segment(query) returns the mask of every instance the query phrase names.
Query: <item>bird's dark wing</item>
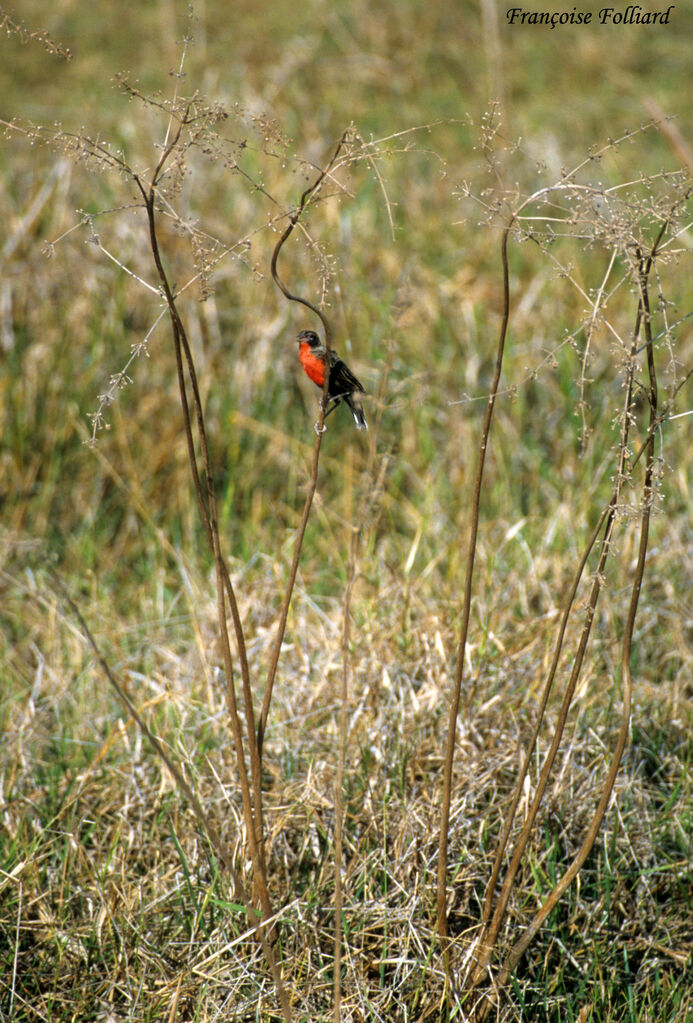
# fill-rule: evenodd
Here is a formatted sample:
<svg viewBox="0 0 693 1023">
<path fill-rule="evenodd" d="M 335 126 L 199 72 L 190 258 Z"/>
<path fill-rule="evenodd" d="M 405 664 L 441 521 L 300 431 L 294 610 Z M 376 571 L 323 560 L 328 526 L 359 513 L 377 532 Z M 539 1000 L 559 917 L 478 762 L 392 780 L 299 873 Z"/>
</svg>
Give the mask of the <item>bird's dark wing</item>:
<svg viewBox="0 0 693 1023">
<path fill-rule="evenodd" d="M 329 390 L 330 396 L 337 396 L 357 390 L 365 393 L 365 389 L 361 383 L 337 354 L 334 350 L 330 350 L 330 371 Z"/>
</svg>

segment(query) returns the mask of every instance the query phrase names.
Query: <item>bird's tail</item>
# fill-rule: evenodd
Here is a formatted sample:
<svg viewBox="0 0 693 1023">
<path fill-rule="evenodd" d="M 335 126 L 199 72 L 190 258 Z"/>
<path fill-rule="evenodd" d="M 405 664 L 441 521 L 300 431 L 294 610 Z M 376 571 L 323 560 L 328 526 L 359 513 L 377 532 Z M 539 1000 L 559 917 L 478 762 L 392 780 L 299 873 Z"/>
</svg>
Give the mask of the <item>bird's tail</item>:
<svg viewBox="0 0 693 1023">
<path fill-rule="evenodd" d="M 357 429 L 368 428 L 368 426 L 363 409 L 361 396 L 358 391 L 354 391 L 350 394 L 346 394 L 344 398 L 350 409 Z"/>
</svg>

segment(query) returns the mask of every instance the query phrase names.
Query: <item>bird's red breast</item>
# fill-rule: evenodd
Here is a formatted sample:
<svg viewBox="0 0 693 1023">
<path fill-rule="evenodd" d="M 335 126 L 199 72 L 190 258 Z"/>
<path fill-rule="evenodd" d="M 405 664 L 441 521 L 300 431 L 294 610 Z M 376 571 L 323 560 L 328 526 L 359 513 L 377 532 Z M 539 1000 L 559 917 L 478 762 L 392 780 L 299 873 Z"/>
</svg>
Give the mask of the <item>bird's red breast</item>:
<svg viewBox="0 0 693 1023">
<path fill-rule="evenodd" d="M 306 341 L 301 341 L 299 348 L 299 358 L 304 370 L 310 379 L 317 385 L 322 387 L 324 382 L 325 368 L 325 364 L 324 357 L 317 356 Z"/>
</svg>

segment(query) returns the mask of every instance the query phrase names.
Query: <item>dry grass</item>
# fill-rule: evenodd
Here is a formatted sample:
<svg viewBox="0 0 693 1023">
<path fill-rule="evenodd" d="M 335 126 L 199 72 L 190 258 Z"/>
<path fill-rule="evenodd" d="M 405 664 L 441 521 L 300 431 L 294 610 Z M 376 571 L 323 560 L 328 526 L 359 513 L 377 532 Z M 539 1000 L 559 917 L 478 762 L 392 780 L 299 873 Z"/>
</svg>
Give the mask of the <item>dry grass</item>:
<svg viewBox="0 0 693 1023">
<path fill-rule="evenodd" d="M 20 664 L 36 666 L 28 700 L 5 708 L 4 815 L 11 869 L 3 876 L 4 1011 L 16 1019 L 161 1019 L 276 1018 L 276 998 L 239 906 L 167 774 L 117 708 L 63 608 L 44 590 L 33 594 L 5 575 L 5 587 L 21 595 L 26 654 Z M 420 1019 L 439 1014 L 445 974 L 432 930 L 445 697 L 455 629 L 413 586 L 405 605 L 400 585 L 380 590 L 376 606 L 364 580 L 357 587 L 347 750 L 344 896 L 343 1019 Z M 651 987 L 691 1010 L 681 979 L 690 954 L 691 892 L 687 876 L 691 826 L 690 693 L 682 674 L 657 684 L 656 706 L 642 687 L 633 739 L 603 836 L 579 882 L 517 980 L 525 1004 L 558 1020 L 588 1004 L 620 1004 L 622 985 Z M 296 1019 L 331 1019 L 333 940 L 333 800 L 341 614 L 338 600 L 316 603 L 301 592 L 294 603 L 266 751 L 266 820 L 272 901 L 280 909 L 281 957 Z M 111 658 L 141 710 L 181 763 L 225 839 L 242 856 L 242 818 L 215 653 L 213 603 L 204 580 L 188 576 L 159 608 L 149 607 L 136 628 L 109 615 Z M 474 932 L 494 845 L 531 721 L 534 694 L 546 657 L 555 608 L 532 624 L 505 628 L 502 652 L 491 643 L 459 727 L 451 833 L 450 928 L 462 948 Z M 587 678 L 527 867 L 516 890 L 504 941 L 574 854 L 594 805 L 609 755 L 611 696 Z M 272 576 L 258 565 L 246 585 L 252 677 L 261 677 L 272 640 L 261 609 L 272 601 Z M 602 962 L 604 999 L 582 978 Z M 608 653 L 606 641 L 595 649 L 595 662 Z M 510 1004 L 500 1018 L 522 1018 Z M 688 1018 L 652 1014 L 641 1019 Z"/>
</svg>

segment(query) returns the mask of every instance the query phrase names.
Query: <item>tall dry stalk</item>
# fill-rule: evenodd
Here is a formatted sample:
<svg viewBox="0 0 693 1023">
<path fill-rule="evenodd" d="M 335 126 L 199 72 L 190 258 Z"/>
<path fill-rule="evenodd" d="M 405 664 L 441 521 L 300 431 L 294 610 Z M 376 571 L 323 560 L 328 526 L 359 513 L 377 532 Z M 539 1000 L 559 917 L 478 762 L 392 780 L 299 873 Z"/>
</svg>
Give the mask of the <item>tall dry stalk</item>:
<svg viewBox="0 0 693 1023">
<path fill-rule="evenodd" d="M 327 396 L 329 384 L 329 355 L 333 333 L 328 319 L 314 303 L 291 292 L 279 275 L 277 268 L 278 258 L 284 244 L 290 236 L 303 213 L 309 199 L 317 193 L 323 181 L 333 168 L 348 137 L 346 131 L 338 142 L 332 157 L 324 169 L 320 171 L 315 181 L 303 192 L 297 208 L 289 218 L 289 223 L 276 244 L 271 258 L 271 271 L 274 282 L 289 301 L 300 303 L 308 308 L 318 316 L 324 329 L 327 354 L 324 380 L 318 420 L 315 427 L 316 438 L 314 445 L 311 472 L 302 514 L 295 542 L 293 555 L 272 650 L 258 726 L 257 744 L 261 754 L 271 699 L 294 586 L 307 525 L 317 485 L 320 453 L 325 416 L 327 409 Z"/>
<path fill-rule="evenodd" d="M 551 664 L 542 690 L 535 721 L 504 822 L 488 884 L 479 929 L 471 957 L 467 959 L 463 987 L 468 1000 L 485 979 L 489 981 L 487 992 L 467 1003 L 474 1019 L 484 1020 L 533 937 L 580 870 L 594 843 L 610 800 L 628 735 L 632 685 L 629 665 L 633 628 L 646 561 L 648 529 L 654 495 L 654 439 L 662 420 L 658 407 L 648 282 L 670 224 L 689 193 L 685 190 L 663 211 L 659 231 L 646 256 L 625 224 L 608 222 L 604 233 L 616 247 L 620 246 L 627 260 L 636 252 L 632 276 L 636 280 L 638 292 L 635 321 L 626 358 L 625 390 L 613 491 L 588 540 L 566 596 L 559 623 Z M 622 493 L 643 453 L 646 457 L 640 519 L 641 539 L 621 653 L 622 709 L 618 735 L 600 797 L 578 854 L 507 956 L 495 978 L 489 972 L 515 881 L 542 803 L 579 680 L 604 583 L 622 503 Z M 437 884 L 437 931 L 442 940 L 449 980 L 453 975 L 447 924 L 447 852 L 457 720 L 464 674 L 484 466 L 495 402 L 498 395 L 510 310 L 508 270 L 508 243 L 512 232 L 521 228 L 522 222 L 542 219 L 529 213 L 529 207 L 555 193 L 579 197 L 580 203 L 599 200 L 598 191 L 575 183 L 572 173 L 560 184 L 538 192 L 521 202 L 509 216 L 502 235 L 503 311 L 494 372 L 481 434 L 472 498 L 460 636 L 455 673 L 452 682 L 443 777 Z M 597 542 L 598 554 L 583 624 L 548 750 L 499 892 L 496 891 L 524 787 L 563 652 L 565 635 L 585 569 Z M 630 454 L 637 356 L 646 349 L 649 380 L 650 426 L 635 458 Z M 680 380 L 672 392 L 672 399 L 684 383 Z M 591 322 L 600 314 L 595 304 Z M 601 285 L 597 301 L 604 295 Z"/>
</svg>

